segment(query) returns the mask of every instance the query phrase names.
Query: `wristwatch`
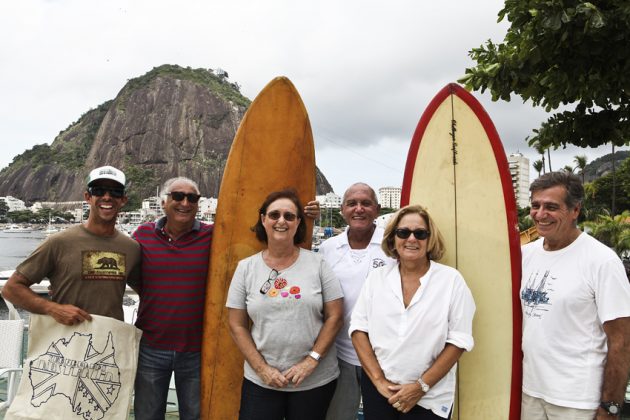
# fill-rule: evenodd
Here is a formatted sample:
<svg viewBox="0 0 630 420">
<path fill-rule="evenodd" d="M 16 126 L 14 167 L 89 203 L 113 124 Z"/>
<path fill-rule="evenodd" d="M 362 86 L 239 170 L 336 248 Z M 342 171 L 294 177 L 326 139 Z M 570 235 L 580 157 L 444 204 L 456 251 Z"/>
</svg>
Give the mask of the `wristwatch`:
<svg viewBox="0 0 630 420">
<path fill-rule="evenodd" d="M 312 358 L 317 361 L 320 361 L 321 357 L 321 355 L 315 351 L 313 350 L 311 350 L 308 355 Z"/>
<path fill-rule="evenodd" d="M 600 403 L 600 407 L 606 411 L 609 415 L 613 416 L 617 416 L 620 414 L 621 410 L 621 404 L 608 401 L 610 402 L 602 402 Z"/>
<path fill-rule="evenodd" d="M 430 390 L 430 386 L 422 380 L 421 376 L 417 381 L 417 382 L 420 386 L 422 390 L 425 394 Z"/>
</svg>

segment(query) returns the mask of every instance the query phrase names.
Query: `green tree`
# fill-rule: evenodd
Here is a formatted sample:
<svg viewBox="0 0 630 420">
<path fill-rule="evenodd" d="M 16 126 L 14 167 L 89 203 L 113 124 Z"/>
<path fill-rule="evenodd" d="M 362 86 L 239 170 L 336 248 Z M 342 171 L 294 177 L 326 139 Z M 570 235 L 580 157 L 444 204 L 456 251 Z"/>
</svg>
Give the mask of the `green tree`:
<svg viewBox="0 0 630 420">
<path fill-rule="evenodd" d="M 544 162 L 541 160 L 537 160 L 532 163 L 534 170 L 536 170 L 539 178 L 541 175 L 541 173 L 544 169 Z"/>
<path fill-rule="evenodd" d="M 504 8 L 498 13 L 499 21 L 506 19 L 511 23 L 502 43 L 496 44 L 489 40 L 483 45 L 470 51 L 470 55 L 476 63 L 475 67 L 466 69 L 466 75 L 459 80 L 472 90 L 490 91 L 493 100 L 510 100 L 513 93 L 526 101 L 530 100 L 534 106 L 543 106 L 548 113 L 562 106 L 574 105 L 573 109 L 555 113 L 537 129 L 529 140 L 530 145 L 537 144 L 547 148 L 571 144 L 581 147 L 595 147 L 609 142 L 621 147 L 630 140 L 630 49 L 628 45 L 630 34 L 630 5 L 627 0 L 613 0 L 590 3 L 578 0 L 506 0 Z"/>
<path fill-rule="evenodd" d="M 630 157 L 619 165 L 614 172 L 610 172 L 593 181 L 594 190 L 593 199 L 594 203 L 610 209 L 611 214 L 617 214 L 626 210 L 630 210 Z M 615 211 L 612 211 L 611 200 L 614 195 Z"/>
<path fill-rule="evenodd" d="M 573 167 L 569 165 L 565 165 L 561 170 L 568 173 L 572 173 L 574 172 L 574 168 Z"/>
<path fill-rule="evenodd" d="M 518 223 L 519 231 L 522 232 L 535 225 L 534 224 L 533 220 L 530 215 L 530 207 L 522 208 L 518 207 Z"/>
<path fill-rule="evenodd" d="M 614 249 L 617 254 L 621 257 L 630 249 L 630 242 L 627 237 L 630 233 L 630 211 L 624 211 L 623 213 L 615 216 L 602 215 L 595 221 L 588 221 L 583 224 L 591 230 L 591 234 L 596 238 L 605 244 Z"/>
<path fill-rule="evenodd" d="M 9 208 L 5 200 L 0 200 L 0 220 L 4 220 L 6 217 L 9 210 Z"/>
<path fill-rule="evenodd" d="M 586 167 L 587 163 L 587 157 L 584 155 L 577 155 L 574 157 L 574 161 L 576 165 L 575 169 L 578 169 L 582 178 L 582 184 L 586 183 L 585 182 L 585 176 L 584 171 Z"/>
<path fill-rule="evenodd" d="M 541 155 L 542 168 L 542 172 L 546 174 L 545 161 L 545 152 L 546 148 L 541 144 L 537 142 L 530 145 L 532 147 Z M 550 172 L 551 170 L 551 165 L 550 167 Z"/>
</svg>

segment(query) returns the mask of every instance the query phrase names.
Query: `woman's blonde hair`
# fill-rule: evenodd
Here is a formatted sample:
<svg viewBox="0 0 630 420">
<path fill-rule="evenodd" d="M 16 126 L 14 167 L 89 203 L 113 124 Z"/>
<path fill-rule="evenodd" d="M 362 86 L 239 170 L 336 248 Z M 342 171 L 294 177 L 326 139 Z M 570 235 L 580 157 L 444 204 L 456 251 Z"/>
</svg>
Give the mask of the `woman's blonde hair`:
<svg viewBox="0 0 630 420">
<path fill-rule="evenodd" d="M 441 259 L 445 251 L 444 240 L 437 226 L 425 208 L 419 205 L 409 205 L 402 208 L 392 217 L 385 230 L 383 240 L 381 246 L 385 254 L 391 258 L 400 259 L 395 247 L 396 230 L 403 217 L 409 214 L 417 214 L 422 217 L 429 230 L 429 236 L 427 240 L 427 255 L 429 260 L 437 260 Z"/>
</svg>

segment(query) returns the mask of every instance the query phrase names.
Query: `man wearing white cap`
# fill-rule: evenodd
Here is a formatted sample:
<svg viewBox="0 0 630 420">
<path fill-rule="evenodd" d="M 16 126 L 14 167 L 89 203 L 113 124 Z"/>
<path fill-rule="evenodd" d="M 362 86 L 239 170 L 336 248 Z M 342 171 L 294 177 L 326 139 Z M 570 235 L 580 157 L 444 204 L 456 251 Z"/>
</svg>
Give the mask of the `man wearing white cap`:
<svg viewBox="0 0 630 420">
<path fill-rule="evenodd" d="M 126 180 L 123 172 L 111 166 L 104 166 L 91 171 L 87 180 L 87 189 L 84 193 L 84 199 L 90 204 L 90 212 L 87 222 L 65 230 L 48 238 L 24 261 L 19 265 L 2 290 L 2 297 L 33 313 L 48 314 L 61 324 L 72 325 L 91 319 L 90 314 L 107 316 L 123 320 L 122 300 L 127 283 L 134 287 L 139 283 L 140 269 L 140 248 L 138 244 L 115 229 L 118 212 L 126 203 L 125 186 Z M 52 291 L 51 300 L 39 296 L 30 289 L 31 284 L 39 283 L 45 276 L 50 280 Z"/>
</svg>

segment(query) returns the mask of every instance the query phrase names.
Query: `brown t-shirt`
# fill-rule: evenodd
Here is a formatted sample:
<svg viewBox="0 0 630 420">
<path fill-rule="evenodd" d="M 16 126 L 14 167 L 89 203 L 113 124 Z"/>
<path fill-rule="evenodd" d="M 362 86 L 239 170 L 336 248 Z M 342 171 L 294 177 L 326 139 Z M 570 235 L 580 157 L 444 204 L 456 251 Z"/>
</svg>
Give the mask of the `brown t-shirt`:
<svg viewBox="0 0 630 420">
<path fill-rule="evenodd" d="M 85 310 L 91 314 L 101 315 L 124 320 L 122 301 L 126 284 L 139 284 L 141 254 L 139 244 L 117 231 L 115 235 L 108 237 L 98 236 L 88 231 L 82 224 L 49 237 L 23 262 L 15 269 L 32 283 L 38 283 L 46 276 L 50 281 L 53 292 L 52 301 L 64 304 L 72 304 Z"/>
</svg>

